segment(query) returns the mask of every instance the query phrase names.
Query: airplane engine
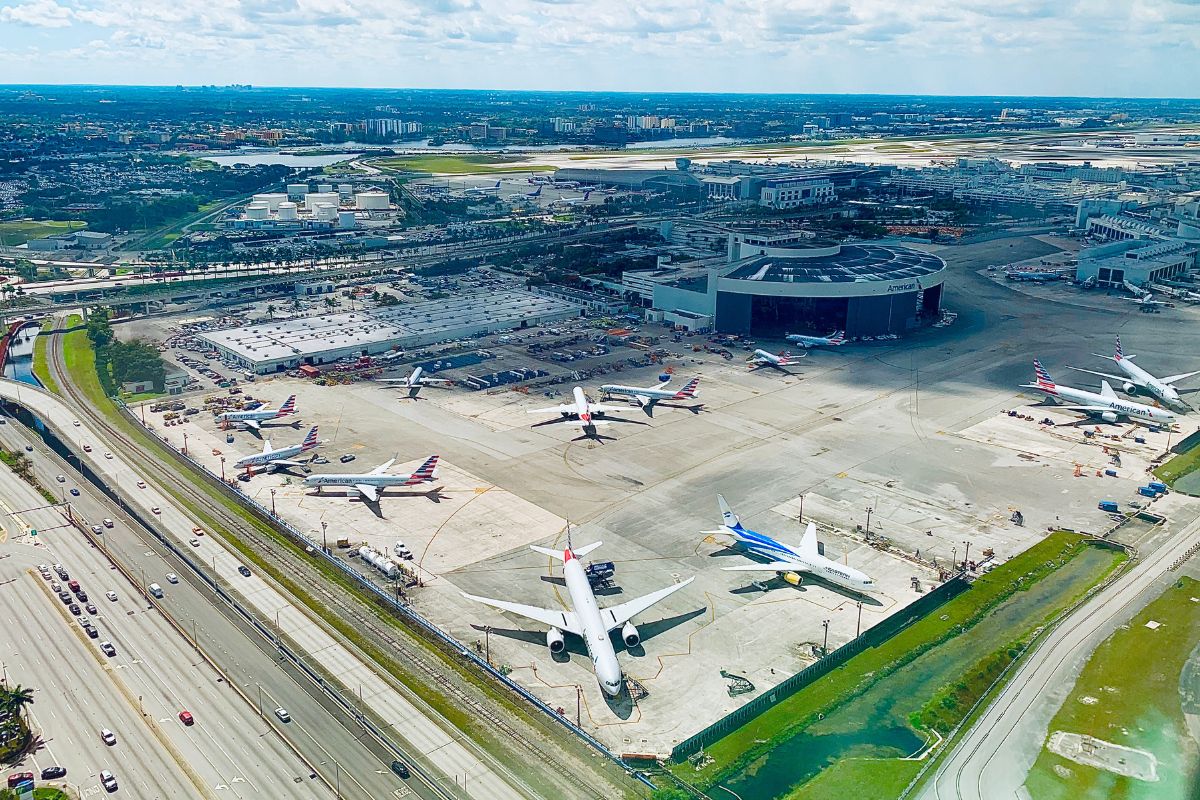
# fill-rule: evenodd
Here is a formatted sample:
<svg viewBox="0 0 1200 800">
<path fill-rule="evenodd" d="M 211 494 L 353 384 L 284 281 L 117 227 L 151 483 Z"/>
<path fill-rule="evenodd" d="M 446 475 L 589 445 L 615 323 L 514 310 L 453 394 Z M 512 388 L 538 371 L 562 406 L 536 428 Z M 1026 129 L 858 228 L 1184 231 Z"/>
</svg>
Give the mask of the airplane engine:
<svg viewBox="0 0 1200 800">
<path fill-rule="evenodd" d="M 630 648 L 636 647 L 640 641 L 640 635 L 636 627 L 632 623 L 626 622 L 622 629 L 622 637 L 626 646 Z"/>
<path fill-rule="evenodd" d="M 564 633 L 560 630 L 552 627 L 547 631 L 546 638 L 547 645 L 551 653 L 556 654 L 561 653 L 565 647 Z"/>
<path fill-rule="evenodd" d="M 1107 423 L 1116 423 L 1118 420 L 1118 416 L 1115 412 L 1109 411 L 1105 411 L 1100 416 L 1103 421 Z"/>
<path fill-rule="evenodd" d="M 803 582 L 803 578 L 799 573 L 793 572 L 781 572 L 779 574 L 782 579 L 789 584 L 795 586 L 800 586 Z"/>
<path fill-rule="evenodd" d="M 1131 382 L 1125 382 L 1122 387 L 1123 392 L 1129 395 L 1137 395 L 1139 392 L 1139 387 Z"/>
</svg>

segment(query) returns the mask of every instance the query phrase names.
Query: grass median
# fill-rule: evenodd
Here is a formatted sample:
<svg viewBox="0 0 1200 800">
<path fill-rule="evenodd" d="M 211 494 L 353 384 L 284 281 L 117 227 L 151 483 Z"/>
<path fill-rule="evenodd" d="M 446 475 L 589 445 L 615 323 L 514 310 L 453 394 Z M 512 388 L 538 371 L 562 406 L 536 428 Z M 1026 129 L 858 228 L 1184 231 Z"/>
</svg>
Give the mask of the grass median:
<svg viewBox="0 0 1200 800">
<path fill-rule="evenodd" d="M 903 760 L 927 741 L 950 732 L 988 691 L 1039 628 L 1074 603 L 1121 564 L 1126 554 L 1090 542 L 1077 534 L 1058 532 L 979 578 L 965 591 L 875 648 L 868 649 L 710 747 L 705 753 L 713 761 L 697 771 L 689 762 L 672 767 L 678 776 L 707 789 L 719 784 L 744 797 L 804 799 L 840 797 L 845 786 L 858 786 L 858 796 L 873 798 L 896 797 L 917 774 L 921 762 Z"/>
<path fill-rule="evenodd" d="M 54 322 L 51 318 L 42 323 L 41 332 L 35 341 L 32 368 L 34 375 L 45 389 L 53 394 L 61 396 L 61 390 L 50 371 L 48 360 L 48 348 L 50 340 L 48 333 L 54 326 Z"/>
</svg>

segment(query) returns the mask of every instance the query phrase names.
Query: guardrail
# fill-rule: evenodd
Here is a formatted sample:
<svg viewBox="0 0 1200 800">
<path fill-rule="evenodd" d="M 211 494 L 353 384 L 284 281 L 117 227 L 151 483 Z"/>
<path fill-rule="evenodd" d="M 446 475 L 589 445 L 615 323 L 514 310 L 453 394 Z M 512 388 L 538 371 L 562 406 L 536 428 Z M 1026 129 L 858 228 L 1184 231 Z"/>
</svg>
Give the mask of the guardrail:
<svg viewBox="0 0 1200 800">
<path fill-rule="evenodd" d="M 567 729 L 649 788 L 657 788 L 650 780 L 582 728 L 572 722 L 535 695 L 505 675 L 458 640 L 372 580 L 326 550 L 317 542 L 288 522 L 280 518 L 236 487 L 224 482 L 204 465 L 181 452 L 155 431 L 142 423 L 140 419 L 130 411 L 123 401 L 115 400 L 123 416 L 162 442 L 174 457 L 197 469 L 213 487 L 230 492 L 239 503 L 263 522 L 276 528 L 339 570 L 381 602 L 449 647 Z M 297 662 L 307 672 L 310 668 Z"/>
</svg>

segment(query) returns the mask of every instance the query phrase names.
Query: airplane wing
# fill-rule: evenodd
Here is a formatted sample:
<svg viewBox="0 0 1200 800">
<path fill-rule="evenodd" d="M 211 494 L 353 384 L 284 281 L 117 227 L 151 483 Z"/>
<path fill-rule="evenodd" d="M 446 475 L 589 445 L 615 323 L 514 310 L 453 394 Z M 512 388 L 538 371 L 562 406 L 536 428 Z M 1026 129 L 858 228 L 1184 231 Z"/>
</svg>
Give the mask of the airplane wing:
<svg viewBox="0 0 1200 800">
<path fill-rule="evenodd" d="M 462 593 L 464 598 L 532 619 L 548 626 L 579 635 L 583 635 L 581 627 L 576 616 L 573 612 L 564 610 L 554 610 L 528 605 L 493 599 Z"/>
<path fill-rule="evenodd" d="M 688 585 L 694 580 L 694 576 L 681 582 L 610 608 L 601 609 L 601 617 L 609 631 L 621 626 L 635 616 L 677 591 Z"/>
<path fill-rule="evenodd" d="M 639 406 L 644 407 L 652 403 L 652 398 L 645 395 L 634 395 L 634 398 L 639 405 Z"/>
<path fill-rule="evenodd" d="M 793 572 L 800 571 L 806 571 L 804 567 L 796 562 L 782 561 L 775 561 L 764 563 L 755 563 L 721 568 L 726 571 L 765 571 L 778 572 L 789 571 Z"/>
<path fill-rule="evenodd" d="M 370 474 L 375 475 L 383 474 L 394 465 L 396 458 L 393 458 L 388 461 L 378 466 L 371 470 Z"/>
<path fill-rule="evenodd" d="M 435 386 L 445 386 L 452 385 L 453 381 L 449 379 L 431 378 L 423 377 L 421 382 L 426 385 Z"/>
<path fill-rule="evenodd" d="M 1194 371 L 1192 372 L 1184 373 L 1165 377 L 1160 379 L 1161 382 L 1167 384 L 1172 384 L 1190 377 L 1200 374 L 1200 371 Z"/>
<path fill-rule="evenodd" d="M 546 414 L 551 413 L 572 414 L 577 412 L 577 407 L 573 404 L 562 404 L 555 406 L 537 409 L 527 410 L 528 414 Z"/>
<path fill-rule="evenodd" d="M 626 408 L 615 406 L 599 404 L 588 404 L 588 411 L 593 414 L 598 413 L 619 412 L 629 410 Z"/>
<path fill-rule="evenodd" d="M 271 465 L 277 467 L 283 466 L 290 467 L 299 467 L 304 466 L 308 463 L 305 461 L 299 461 L 287 459 L 278 459 L 270 462 Z"/>
<path fill-rule="evenodd" d="M 259 421 L 251 419 L 241 420 L 243 422 L 249 427 L 255 430 L 260 430 L 261 428 Z"/>
<path fill-rule="evenodd" d="M 379 499 L 378 488 L 372 485 L 366 484 L 355 484 L 354 487 L 365 499 L 371 502 L 375 502 Z"/>
<path fill-rule="evenodd" d="M 1069 410 L 1085 412 L 1105 412 L 1113 410 L 1106 406 L 1094 405 L 1061 405 L 1055 407 L 1062 410 Z"/>
<path fill-rule="evenodd" d="M 1123 383 L 1129 380 L 1127 377 L 1121 377 L 1110 374 L 1082 368 L 1078 368 L 1071 366 L 1066 367 L 1072 370 L 1094 375 L 1104 378 Z"/>
</svg>

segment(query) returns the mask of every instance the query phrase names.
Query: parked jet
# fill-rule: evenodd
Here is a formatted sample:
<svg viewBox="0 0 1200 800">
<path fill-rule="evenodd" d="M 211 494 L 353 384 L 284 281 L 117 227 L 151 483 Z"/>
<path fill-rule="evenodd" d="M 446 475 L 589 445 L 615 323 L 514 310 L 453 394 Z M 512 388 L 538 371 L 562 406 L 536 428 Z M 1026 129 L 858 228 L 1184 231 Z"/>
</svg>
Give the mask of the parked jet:
<svg viewBox="0 0 1200 800">
<path fill-rule="evenodd" d="M 501 181 L 497 180 L 493 186 L 487 186 L 469 187 L 464 190 L 465 193 L 470 194 L 489 194 L 498 192 L 501 186 Z"/>
<path fill-rule="evenodd" d="M 317 438 L 318 427 L 313 425 L 301 444 L 289 446 L 272 450 L 270 440 L 265 441 L 264 448 L 261 453 L 243 457 L 235 463 L 235 468 L 240 469 L 245 468 L 248 474 L 252 474 L 256 468 L 265 468 L 269 473 L 284 467 L 297 467 L 302 466 L 308 462 L 291 460 L 296 456 L 314 449 L 319 445 Z"/>
<path fill-rule="evenodd" d="M 826 346 L 839 346 L 845 344 L 846 340 L 843 331 L 839 330 L 826 337 L 820 337 L 797 334 L 790 334 L 786 336 L 786 340 L 800 345 L 802 347 L 806 348 Z"/>
<path fill-rule="evenodd" d="M 862 572 L 819 554 L 815 523 L 810 522 L 798 548 L 794 549 L 760 533 L 744 528 L 723 497 L 718 494 L 718 502 L 722 515 L 722 524 L 720 530 L 707 532 L 726 537 L 750 555 L 766 561 L 762 563 L 722 568 L 728 571 L 775 571 L 789 583 L 799 586 L 803 579 L 800 573 L 807 573 L 854 592 L 862 594 L 878 591 L 875 581 Z"/>
<path fill-rule="evenodd" d="M 528 414 L 543 414 L 558 413 L 565 419 L 574 419 L 574 424 L 582 428 L 587 435 L 595 436 L 597 427 L 609 424 L 607 420 L 597 418 L 609 412 L 618 412 L 624 409 L 620 407 L 593 403 L 588 400 L 581 387 L 577 386 L 573 388 L 573 402 L 545 408 L 527 410 Z"/>
<path fill-rule="evenodd" d="M 542 190 L 545 187 L 540 183 L 533 191 L 525 193 L 524 197 L 532 199 L 540 197 Z"/>
<path fill-rule="evenodd" d="M 278 409 L 259 409 L 251 411 L 240 411 L 219 413 L 215 417 L 216 421 L 224 424 L 233 423 L 241 423 L 255 430 L 259 430 L 262 423 L 296 414 L 296 396 L 291 394 Z"/>
<path fill-rule="evenodd" d="M 307 488 L 316 487 L 319 495 L 325 486 L 337 486 L 346 487 L 348 495 L 359 495 L 369 502 L 378 502 L 381 489 L 392 487 L 412 487 L 434 480 L 439 456 L 433 454 L 412 475 L 392 475 L 386 473 L 396 461 L 395 457 L 367 473 L 351 474 L 324 474 L 307 476 L 302 484 Z"/>
<path fill-rule="evenodd" d="M 784 353 L 777 355 L 761 349 L 756 349 L 748 361 L 751 371 L 766 367 L 770 367 L 787 373 L 786 367 L 794 365 L 798 359 L 804 357 L 806 353 L 794 356 L 789 353 Z"/>
<path fill-rule="evenodd" d="M 1154 424 L 1173 424 L 1176 416 L 1171 412 L 1157 407 L 1120 400 L 1107 380 L 1102 380 L 1100 394 L 1065 386 L 1058 386 L 1037 359 L 1034 359 L 1036 384 L 1022 384 L 1023 388 L 1035 389 L 1056 400 L 1062 400 L 1073 404 L 1060 406 L 1064 409 L 1078 411 L 1100 418 L 1105 422 L 1112 423 L 1127 419 Z"/>
<path fill-rule="evenodd" d="M 1134 296 L 1121 298 L 1132 302 L 1136 302 L 1144 309 L 1169 306 L 1168 302 L 1154 299 L 1152 293 L 1145 288 L 1139 287 L 1127 280 L 1126 279 L 1123 283 L 1126 290 Z"/>
<path fill-rule="evenodd" d="M 679 390 L 669 390 L 664 388 L 670 381 L 665 381 L 654 387 L 645 388 L 611 384 L 601 385 L 600 390 L 606 396 L 616 395 L 634 398 L 637 404 L 651 414 L 653 407 L 661 400 L 691 400 L 698 396 L 699 377 L 692 379 Z"/>
<path fill-rule="evenodd" d="M 418 365 L 408 377 L 396 379 L 376 379 L 380 383 L 389 384 L 391 388 L 399 388 L 408 389 L 408 398 L 416 398 L 422 387 L 429 386 L 447 388 L 453 384 L 452 380 L 447 379 L 424 377 L 423 368 Z"/>
<path fill-rule="evenodd" d="M 552 202 L 552 205 L 574 206 L 579 204 L 586 203 L 590 196 L 591 192 L 587 191 L 583 195 L 574 197 L 562 197 Z"/>
<path fill-rule="evenodd" d="M 531 549 L 562 561 L 564 578 L 570 600 L 570 610 L 557 610 L 493 599 L 462 593 L 468 599 L 529 618 L 549 626 L 546 636 L 547 647 L 556 655 L 565 649 L 565 632 L 581 637 L 593 661 L 596 676 L 604 693 L 615 698 L 622 693 L 623 675 L 609 634 L 619 627 L 626 647 L 633 648 L 639 644 L 641 637 L 637 629 L 629 620 L 692 582 L 694 577 L 610 608 L 601 609 L 579 558 L 598 548 L 602 542 L 596 542 L 573 550 L 569 543 L 563 552 L 534 545 Z"/>
<path fill-rule="evenodd" d="M 1081 368 L 1069 367 L 1069 369 L 1094 375 L 1121 383 L 1122 391 L 1131 396 L 1142 394 L 1152 396 L 1166 405 L 1185 411 L 1191 410 L 1189 406 L 1180 399 L 1180 394 L 1199 392 L 1200 388 L 1178 390 L 1173 384 L 1200 374 L 1200 370 L 1165 377 L 1160 379 L 1133 363 L 1134 355 L 1123 355 L 1119 334 L 1115 344 L 1115 352 L 1114 356 L 1094 355 L 1113 361 L 1124 374 L 1123 377 Z"/>
</svg>

